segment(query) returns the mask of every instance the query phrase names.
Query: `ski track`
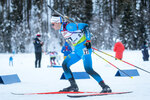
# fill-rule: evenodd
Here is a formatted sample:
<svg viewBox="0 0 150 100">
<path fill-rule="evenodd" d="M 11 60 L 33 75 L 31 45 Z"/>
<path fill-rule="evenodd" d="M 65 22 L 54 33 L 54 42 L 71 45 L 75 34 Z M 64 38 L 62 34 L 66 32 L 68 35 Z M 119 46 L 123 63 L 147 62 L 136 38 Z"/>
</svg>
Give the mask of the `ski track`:
<svg viewBox="0 0 150 100">
<path fill-rule="evenodd" d="M 9 66 L 9 58 L 13 54 L 0 54 L 0 75 L 16 74 L 20 77 L 21 83 L 17 83 L 11 84 L 6 85 L 0 84 L 0 96 L 1 100 L 68 100 L 72 99 L 66 96 L 68 95 L 64 94 L 60 94 L 54 95 L 56 94 L 42 95 L 15 95 L 11 94 L 11 92 L 18 93 L 22 93 L 43 92 L 52 92 L 58 91 L 61 89 L 70 85 L 67 80 L 60 80 L 60 78 L 63 72 L 62 68 L 47 68 L 47 65 L 49 65 L 49 56 L 44 54 L 42 56 L 42 68 L 39 68 L 35 69 L 34 67 L 34 63 L 35 57 L 34 53 L 29 53 L 31 54 L 17 54 L 13 55 L 13 56 L 14 60 L 14 66 Z M 149 80 L 150 75 L 150 74 L 149 74 L 129 65 L 110 57 L 103 54 L 96 52 L 106 59 L 112 63 L 116 66 L 121 69 L 137 69 L 140 75 L 140 76 L 133 77 L 133 79 L 132 79 L 128 77 L 115 77 L 115 75 L 117 71 L 118 70 L 97 56 L 93 54 L 92 53 L 93 62 L 93 66 L 94 70 L 98 72 L 102 77 L 106 83 L 110 86 L 113 91 L 113 92 L 132 91 L 133 91 L 133 93 L 117 95 L 97 96 L 93 97 L 79 98 L 75 98 L 78 100 L 111 100 L 146 100 L 150 98 L 150 78 Z M 147 62 L 143 62 L 142 57 L 141 51 L 127 51 L 127 49 L 124 53 L 123 60 L 149 71 L 150 71 L 150 61 Z M 80 91 L 88 91 L 97 92 L 102 91 L 100 87 L 93 78 L 89 79 L 81 80 L 76 80 L 77 84 L 78 84 Z M 72 66 L 71 69 L 74 72 L 79 72 L 84 71 L 82 60 Z M 109 53 L 107 54 L 115 55 L 114 51 L 104 50 L 104 52 Z M 63 59 L 63 55 L 60 53 L 58 54 L 62 57 L 59 59 L 60 63 L 61 63 Z"/>
</svg>

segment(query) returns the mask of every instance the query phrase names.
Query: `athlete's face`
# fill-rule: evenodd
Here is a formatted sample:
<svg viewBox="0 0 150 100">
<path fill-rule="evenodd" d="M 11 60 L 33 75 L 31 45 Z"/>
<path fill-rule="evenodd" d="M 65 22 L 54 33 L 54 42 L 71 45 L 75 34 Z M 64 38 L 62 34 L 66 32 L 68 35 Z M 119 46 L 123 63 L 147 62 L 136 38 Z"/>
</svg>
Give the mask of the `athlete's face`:
<svg viewBox="0 0 150 100">
<path fill-rule="evenodd" d="M 52 28 L 56 30 L 60 30 L 61 28 L 61 23 L 52 23 Z"/>
</svg>

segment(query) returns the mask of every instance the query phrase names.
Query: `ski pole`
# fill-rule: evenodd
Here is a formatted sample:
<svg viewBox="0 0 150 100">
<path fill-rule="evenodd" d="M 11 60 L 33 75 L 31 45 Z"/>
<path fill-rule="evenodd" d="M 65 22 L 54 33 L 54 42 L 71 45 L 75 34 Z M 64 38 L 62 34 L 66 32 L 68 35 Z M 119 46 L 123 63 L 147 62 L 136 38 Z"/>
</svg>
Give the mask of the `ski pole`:
<svg viewBox="0 0 150 100">
<path fill-rule="evenodd" d="M 93 51 L 94 55 L 95 54 L 102 59 L 117 69 L 123 73 L 128 76 L 132 79 L 133 79 L 133 77 L 129 75 L 114 65 L 107 60 L 102 57 Z"/>
<path fill-rule="evenodd" d="M 130 65 L 139 69 L 150 74 L 150 72 L 144 69 L 134 65 L 130 63 L 123 60 L 117 58 L 111 55 L 97 49 L 92 47 L 92 49 L 102 53 L 116 59 Z"/>
</svg>

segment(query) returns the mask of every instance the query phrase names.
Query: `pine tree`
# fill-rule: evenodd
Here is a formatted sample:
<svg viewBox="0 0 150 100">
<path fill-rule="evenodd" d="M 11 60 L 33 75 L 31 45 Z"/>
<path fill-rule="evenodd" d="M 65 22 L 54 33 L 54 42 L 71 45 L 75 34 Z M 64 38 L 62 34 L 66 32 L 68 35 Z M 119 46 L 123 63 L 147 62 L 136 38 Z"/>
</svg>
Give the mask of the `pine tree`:
<svg viewBox="0 0 150 100">
<path fill-rule="evenodd" d="M 143 44 L 143 42 L 148 40 L 148 35 L 146 31 L 146 17 L 147 13 L 144 13 L 146 9 L 145 8 L 143 0 L 142 2 L 140 2 L 139 6 L 140 4 L 139 8 L 136 9 L 136 19 L 135 17 L 136 20 L 135 29 L 137 37 L 138 37 L 136 41 L 136 42 L 137 43 L 132 45 L 136 45 L 136 49 L 141 49 L 141 47 Z"/>
<path fill-rule="evenodd" d="M 4 47 L 3 41 L 4 37 L 3 34 L 4 36 L 3 28 L 4 30 L 4 26 L 3 23 L 4 25 L 3 19 L 4 21 L 2 9 L 0 12 L 0 49 L 1 47 L 0 52 L 5 52 Z M 1 0 L 0 3 L 1 1 L 0 6 L 3 8 L 1 4 L 2 4 Z"/>
<path fill-rule="evenodd" d="M 91 19 L 93 14 L 92 13 L 93 9 L 93 5 L 92 0 L 85 0 L 85 11 L 84 9 L 85 16 L 84 20 L 86 20 L 83 22 L 88 23 L 89 23 L 89 22 Z"/>
<path fill-rule="evenodd" d="M 1 47 L 0 52 L 11 52 L 12 51 L 11 42 L 11 35 L 12 37 L 11 30 L 10 16 L 9 12 L 10 13 L 9 5 L 6 1 L 2 0 L 1 2 L 2 6 L 1 4 L 2 8 L 2 10 L 0 12 L 0 19 L 1 17 L 0 24 L 0 49 Z"/>
<path fill-rule="evenodd" d="M 23 1 L 21 0 L 11 0 L 11 4 L 12 12 L 10 13 L 11 19 L 11 27 L 13 27 L 11 31 L 12 35 L 11 42 L 12 40 L 12 44 L 10 44 L 14 47 L 12 49 L 16 51 L 17 52 L 25 52 L 25 41 L 24 43 L 25 37 L 24 39 L 25 35 L 25 34 L 23 30 Z"/>
<path fill-rule="evenodd" d="M 137 37 L 136 37 L 134 29 L 134 26 L 135 22 L 134 24 L 135 20 L 134 22 L 135 17 L 132 9 L 132 3 L 130 2 L 125 2 L 124 7 L 124 11 L 122 15 L 120 29 L 120 34 L 119 32 L 120 41 L 121 39 L 123 43 L 127 49 L 132 49 L 134 50 L 136 45 L 133 45 L 131 44 L 135 44 L 136 40 L 137 42 Z"/>
</svg>

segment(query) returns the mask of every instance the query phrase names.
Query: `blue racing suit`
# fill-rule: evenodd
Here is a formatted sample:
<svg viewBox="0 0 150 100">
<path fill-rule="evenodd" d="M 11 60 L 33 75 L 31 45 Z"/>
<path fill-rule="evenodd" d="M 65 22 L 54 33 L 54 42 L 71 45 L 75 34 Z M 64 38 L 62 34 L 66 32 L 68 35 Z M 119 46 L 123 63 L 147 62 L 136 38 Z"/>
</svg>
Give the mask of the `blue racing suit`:
<svg viewBox="0 0 150 100">
<path fill-rule="evenodd" d="M 85 44 L 87 40 L 90 40 L 90 33 L 88 27 L 88 25 L 84 23 L 79 23 L 77 24 L 71 23 L 67 24 L 63 24 L 61 29 L 60 30 L 61 34 L 63 35 L 65 39 L 67 39 L 72 43 L 74 47 L 74 51 L 68 55 L 64 61 L 63 61 L 62 65 L 64 72 L 65 76 L 69 79 L 74 77 L 73 76 L 71 70 L 70 71 L 70 66 L 74 64 L 80 60 L 82 59 L 83 61 L 85 71 L 95 79 L 98 83 L 102 81 L 103 81 L 101 77 L 98 73 L 93 70 L 92 65 L 92 58 L 91 56 L 92 50 L 91 48 L 89 49 L 86 48 Z"/>
</svg>

